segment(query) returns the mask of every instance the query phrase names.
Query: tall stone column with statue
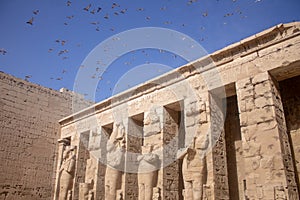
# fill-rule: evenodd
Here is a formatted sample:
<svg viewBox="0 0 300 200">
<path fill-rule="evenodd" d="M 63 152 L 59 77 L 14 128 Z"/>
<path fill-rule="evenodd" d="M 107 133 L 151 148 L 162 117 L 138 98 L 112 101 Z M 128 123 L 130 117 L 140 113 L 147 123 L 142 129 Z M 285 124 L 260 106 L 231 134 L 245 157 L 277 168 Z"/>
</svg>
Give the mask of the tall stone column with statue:
<svg viewBox="0 0 300 200">
<path fill-rule="evenodd" d="M 108 141 L 107 146 L 107 165 L 105 177 L 105 199 L 108 200 L 116 200 L 116 196 L 118 188 L 118 186 L 121 182 L 121 171 L 120 171 L 124 165 L 124 155 L 126 143 L 125 136 L 125 128 L 123 124 L 121 123 L 115 123 L 114 126 L 113 131 Z"/>
<path fill-rule="evenodd" d="M 69 200 L 70 198 L 70 194 L 72 193 L 74 174 L 75 174 L 76 154 L 76 147 L 74 146 L 66 146 L 66 148 L 64 152 L 63 153 L 63 159 L 59 172 L 59 200 Z"/>
<path fill-rule="evenodd" d="M 157 179 L 158 173 L 157 168 L 158 170 L 159 160 L 159 156 L 154 153 L 153 152 L 153 146 L 151 145 L 145 145 L 147 146 L 142 146 L 142 155 L 138 156 L 139 165 L 138 172 L 138 178 L 139 192 L 138 199 L 141 200 L 152 200 L 153 198 L 153 188 Z"/>
<path fill-rule="evenodd" d="M 182 153 L 182 148 L 179 152 L 183 161 L 182 166 L 182 170 L 184 185 L 183 195 L 185 200 L 203 200 L 203 184 L 204 186 L 207 171 L 206 166 L 206 161 L 205 152 L 208 146 L 209 142 L 207 135 L 202 135 L 198 134 L 194 139 L 190 147 L 186 148 Z"/>
</svg>

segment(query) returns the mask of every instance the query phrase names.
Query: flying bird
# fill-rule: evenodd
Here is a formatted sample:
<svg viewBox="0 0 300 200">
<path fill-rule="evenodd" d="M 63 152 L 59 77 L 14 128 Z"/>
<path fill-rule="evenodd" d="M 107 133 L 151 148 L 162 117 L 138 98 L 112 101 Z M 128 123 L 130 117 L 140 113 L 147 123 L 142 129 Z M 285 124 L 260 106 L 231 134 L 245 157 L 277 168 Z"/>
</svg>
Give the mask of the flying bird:
<svg viewBox="0 0 300 200">
<path fill-rule="evenodd" d="M 71 3 L 71 1 L 67 1 L 67 6 L 71 6 L 72 1 Z"/>
<path fill-rule="evenodd" d="M 28 81 L 28 79 L 32 77 L 31 75 L 26 75 L 25 78 L 26 81 Z"/>
<path fill-rule="evenodd" d="M 100 7 L 98 7 L 97 12 L 98 13 L 103 9 Z"/>
<path fill-rule="evenodd" d="M 32 17 L 32 18 L 25 23 L 32 25 L 33 25 L 34 18 Z"/>
<path fill-rule="evenodd" d="M 124 9 L 120 11 L 120 13 L 125 14 L 127 10 L 128 9 Z"/>
<path fill-rule="evenodd" d="M 223 16 L 226 17 L 228 17 L 233 15 L 233 13 L 227 13 Z"/>
<path fill-rule="evenodd" d="M 33 14 L 38 15 L 39 14 L 39 10 L 35 10 L 34 9 Z"/>
<path fill-rule="evenodd" d="M 95 14 L 96 10 L 97 9 L 92 9 L 94 10 L 90 11 L 91 14 Z"/>
<path fill-rule="evenodd" d="M 1 50 L 0 48 L 0 54 L 4 55 L 8 52 L 6 50 L 2 48 Z"/>
<path fill-rule="evenodd" d="M 90 4 L 84 8 L 84 9 L 82 10 L 89 11 L 90 7 L 91 9 L 91 4 Z"/>
<path fill-rule="evenodd" d="M 146 9 L 142 8 L 137 8 L 137 11 L 144 11 Z"/>
<path fill-rule="evenodd" d="M 208 12 L 207 11 L 203 13 L 202 14 L 203 17 L 207 17 L 208 16 Z"/>
<path fill-rule="evenodd" d="M 66 17 L 69 19 L 71 19 L 75 16 L 73 15 L 69 16 Z"/>
<path fill-rule="evenodd" d="M 94 22 L 91 22 L 92 25 L 96 25 L 100 23 L 97 21 Z"/>
<path fill-rule="evenodd" d="M 111 8 L 114 9 L 115 7 L 119 7 L 121 6 L 116 3 L 113 3 Z"/>
<path fill-rule="evenodd" d="M 61 43 L 62 47 L 66 42 L 65 40 L 62 40 Z"/>
<path fill-rule="evenodd" d="M 109 19 L 109 15 L 107 13 L 104 17 L 105 19 Z"/>
<path fill-rule="evenodd" d="M 189 0 L 188 3 L 188 5 L 190 5 L 197 2 L 199 0 Z"/>
<path fill-rule="evenodd" d="M 99 27 L 96 27 L 95 31 L 96 29 L 96 31 L 100 31 Z"/>
</svg>

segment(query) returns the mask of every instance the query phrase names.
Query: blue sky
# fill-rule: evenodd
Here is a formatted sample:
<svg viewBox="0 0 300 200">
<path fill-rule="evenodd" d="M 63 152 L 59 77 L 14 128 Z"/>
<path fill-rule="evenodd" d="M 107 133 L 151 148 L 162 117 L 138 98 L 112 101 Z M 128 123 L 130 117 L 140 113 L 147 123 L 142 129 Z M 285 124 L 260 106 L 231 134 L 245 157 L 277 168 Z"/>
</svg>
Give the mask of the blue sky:
<svg viewBox="0 0 300 200">
<path fill-rule="evenodd" d="M 213 52 L 226 46 L 277 24 L 295 21 L 300 21 L 300 0 L 144 0 L 88 1 L 70 0 L 70 5 L 64 0 L 0 0 L 0 24 L 1 28 L 0 47 L 0 71 L 7 73 L 56 90 L 65 87 L 73 90 L 76 76 L 83 62 L 93 49 L 108 38 L 127 30 L 144 27 L 161 27 L 176 31 L 186 35 L 196 41 L 209 53 Z M 129 80 L 125 76 L 130 72 L 141 82 L 145 79 L 150 78 L 173 68 L 179 67 L 187 62 L 185 59 L 170 52 L 157 49 L 144 49 L 133 51 L 114 59 L 113 63 L 106 67 L 105 73 L 90 77 L 98 81 L 95 102 L 110 96 L 115 90 L 115 84 L 124 77 L 122 90 L 133 86 L 135 83 L 125 84 Z M 33 16 L 32 25 L 27 23 Z M 150 63 L 159 63 L 151 68 Z M 158 65 L 160 69 L 153 71 Z M 83 10 L 90 5 L 89 9 Z M 110 50 L 107 46 L 108 55 Z"/>
</svg>

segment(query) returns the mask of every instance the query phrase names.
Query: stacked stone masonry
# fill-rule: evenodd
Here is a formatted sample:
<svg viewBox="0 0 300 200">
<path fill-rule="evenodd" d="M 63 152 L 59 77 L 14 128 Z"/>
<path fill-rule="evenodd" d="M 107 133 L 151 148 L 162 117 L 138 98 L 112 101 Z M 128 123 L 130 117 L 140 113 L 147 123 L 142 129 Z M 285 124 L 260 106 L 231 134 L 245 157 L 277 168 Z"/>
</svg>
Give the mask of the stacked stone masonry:
<svg viewBox="0 0 300 200">
<path fill-rule="evenodd" d="M 285 199 L 294 200 L 299 199 L 299 171 L 300 145 L 299 140 L 300 114 L 299 110 L 300 56 L 300 22 L 295 22 L 276 26 L 193 62 L 97 104 L 82 112 L 67 117 L 61 120 L 61 140 L 68 140 L 67 144 L 61 147 L 61 154 L 69 148 L 86 148 L 85 154 L 76 153 L 77 170 L 70 177 L 71 183 L 68 191 L 62 185 L 68 185 L 58 176 L 54 199 L 58 199 L 61 192 L 69 193 L 68 199 L 109 199 L 137 199 L 141 200 L 184 199 L 188 200 L 215 199 L 262 199 L 270 200 Z M 80 147 L 83 140 L 87 141 L 85 147 Z M 57 163 L 64 163 L 63 159 Z M 77 178 L 80 174 L 80 183 Z"/>
<path fill-rule="evenodd" d="M 32 200 L 49 199 L 53 198 L 54 189 L 56 159 L 57 155 L 57 141 L 60 137 L 60 127 L 58 120 L 73 113 L 72 106 L 74 94 L 64 89 L 60 92 L 45 88 L 0 72 L 0 77 L 0 135 L 0 155 L 1 159 L 0 166 L 0 199 L 3 200 Z M 81 109 L 92 104 L 79 97 L 76 105 Z"/>
</svg>

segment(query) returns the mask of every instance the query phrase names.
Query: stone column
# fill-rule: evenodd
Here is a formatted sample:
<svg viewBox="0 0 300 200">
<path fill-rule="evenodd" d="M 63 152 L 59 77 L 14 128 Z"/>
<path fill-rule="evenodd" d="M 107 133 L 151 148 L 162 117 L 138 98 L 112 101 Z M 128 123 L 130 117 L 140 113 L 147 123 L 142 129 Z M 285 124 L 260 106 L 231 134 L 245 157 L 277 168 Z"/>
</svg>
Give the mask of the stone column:
<svg viewBox="0 0 300 200">
<path fill-rule="evenodd" d="M 57 156 L 58 154 L 57 161 L 57 167 L 56 172 L 55 185 L 54 196 L 54 200 L 58 200 L 59 186 L 59 179 L 60 173 L 59 173 L 62 162 L 63 154 L 64 151 L 66 146 L 70 145 L 70 140 L 66 139 L 59 139 L 58 142 L 58 151 Z"/>
<path fill-rule="evenodd" d="M 142 141 L 143 133 L 142 135 L 143 129 L 143 123 L 144 122 L 135 120 L 136 119 L 129 118 L 126 126 L 127 128 L 126 143 L 127 141 L 126 149 L 125 164 L 126 162 L 125 171 L 125 182 L 124 199 L 137 199 L 138 197 L 138 173 L 137 175 L 138 167 L 137 157 L 141 152 Z"/>
<path fill-rule="evenodd" d="M 72 138 L 72 142 L 70 142 L 76 146 L 77 146 L 76 164 L 75 173 L 75 181 L 73 187 L 73 189 L 72 200 L 79 200 L 79 184 L 85 182 L 86 165 L 87 161 L 90 157 L 89 150 L 88 152 L 89 139 L 90 131 L 86 131 L 77 135 L 77 134 L 73 137 Z"/>
<path fill-rule="evenodd" d="M 245 199 L 295 199 L 299 199 L 298 193 L 296 187 L 294 172 L 290 150 L 282 104 L 277 82 L 266 72 L 264 72 L 252 77 L 236 82 L 237 94 L 239 111 L 242 137 L 243 156 L 245 164 L 245 176 L 244 181 Z"/>
<path fill-rule="evenodd" d="M 163 186 L 162 191 L 163 195 L 163 199 L 179 199 L 179 173 L 178 173 L 181 168 L 179 161 L 177 158 L 177 152 L 179 148 L 178 144 L 179 128 L 178 122 L 180 121 L 179 117 L 178 112 L 167 108 L 163 108 L 163 127 L 162 131 L 163 135 L 162 137 L 163 143 L 163 163 L 162 161 L 163 169 L 162 167 L 163 173 Z"/>
<path fill-rule="evenodd" d="M 195 196 L 201 196 L 202 199 L 228 199 L 228 188 L 226 156 L 226 146 L 223 128 L 224 122 L 224 111 L 221 104 L 222 98 L 217 95 L 213 95 L 207 91 L 200 94 L 198 94 L 198 99 L 185 99 L 185 124 L 186 128 L 185 139 L 185 147 L 193 148 L 193 142 L 195 139 L 199 142 L 195 150 L 203 152 L 205 156 L 204 159 L 197 161 L 202 163 L 202 171 L 201 186 L 201 190 Z M 184 188 L 184 194 L 188 194 L 192 193 L 189 188 Z M 204 142 L 205 138 L 208 138 L 208 144 L 202 146 L 201 142 Z M 191 173 L 194 170 L 190 169 Z"/>
<path fill-rule="evenodd" d="M 226 147 L 225 132 L 224 128 L 225 120 L 226 107 L 224 107 L 224 97 L 218 95 L 213 92 L 209 94 L 209 122 L 208 122 L 210 133 L 210 140 L 211 150 L 207 151 L 208 169 L 208 184 L 209 188 L 207 188 L 210 192 L 212 194 L 211 199 L 216 199 L 214 200 L 220 199 L 224 200 L 225 199 L 229 199 L 228 171 L 227 166 Z"/>
<path fill-rule="evenodd" d="M 96 199 L 104 199 L 105 197 L 105 179 L 104 181 L 106 166 L 106 148 L 108 137 L 108 133 L 105 132 L 104 128 L 100 127 L 91 131 L 89 142 L 89 149 L 91 157 L 92 158 L 90 158 L 95 168 L 95 172 L 90 174 L 88 169 L 87 168 L 86 175 L 86 183 L 91 183 L 90 179 L 93 177 L 94 178 L 93 185 L 93 198 Z M 87 167 L 88 165 L 89 161 L 87 161 Z"/>
</svg>

